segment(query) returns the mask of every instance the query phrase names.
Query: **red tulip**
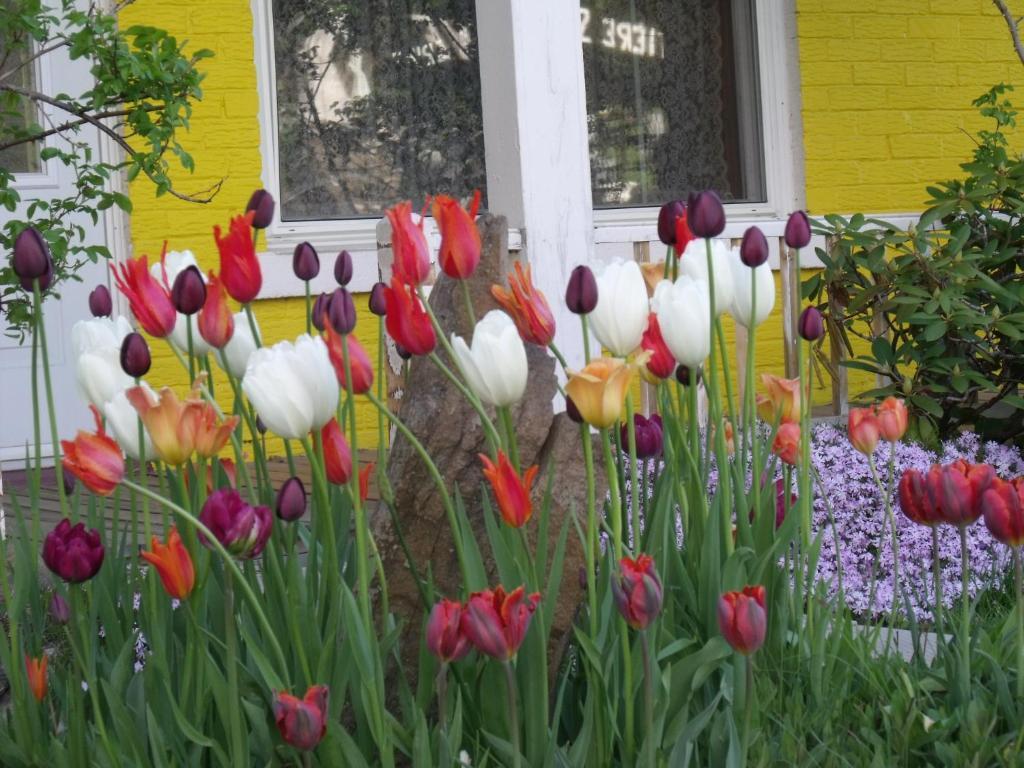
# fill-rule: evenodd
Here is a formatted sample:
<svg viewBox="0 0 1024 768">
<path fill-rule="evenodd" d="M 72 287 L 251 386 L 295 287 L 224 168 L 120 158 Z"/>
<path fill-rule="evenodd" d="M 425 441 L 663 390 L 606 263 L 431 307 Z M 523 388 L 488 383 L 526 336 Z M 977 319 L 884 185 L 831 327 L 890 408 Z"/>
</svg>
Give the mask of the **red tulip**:
<svg viewBox="0 0 1024 768">
<path fill-rule="evenodd" d="M 785 463 L 795 466 L 800 461 L 800 444 L 801 432 L 798 424 L 791 422 L 785 422 L 779 426 L 771 450 Z"/>
<path fill-rule="evenodd" d="M 83 482 L 92 492 L 102 496 L 109 496 L 123 479 L 125 470 L 122 452 L 116 441 L 105 433 L 99 412 L 95 406 L 90 405 L 96 424 L 96 433 L 79 431 L 73 441 L 61 441 L 61 447 L 63 452 L 62 467 Z"/>
<path fill-rule="evenodd" d="M 30 690 L 34 698 L 40 702 L 45 698 L 48 686 L 48 657 L 45 653 L 39 657 L 25 656 L 26 674 Z"/>
<path fill-rule="evenodd" d="M 687 211 L 684 209 L 682 213 L 676 220 L 676 230 L 674 246 L 676 254 L 680 255 L 685 251 L 688 244 L 697 238 L 689 227 Z"/>
<path fill-rule="evenodd" d="M 352 476 L 352 459 L 351 450 L 341 428 L 336 419 L 332 418 L 321 430 L 325 466 L 328 481 L 337 485 L 345 485 Z"/>
<path fill-rule="evenodd" d="M 462 630 L 462 618 L 464 610 L 460 602 L 443 599 L 433 606 L 427 622 L 426 635 L 427 648 L 441 661 L 446 663 L 457 661 L 467 655 L 471 649 L 470 641 Z"/>
<path fill-rule="evenodd" d="M 641 340 L 641 349 L 650 352 L 650 356 L 643 365 L 643 372 L 656 379 L 665 379 L 672 375 L 676 367 L 676 362 L 666 344 L 662 335 L 657 315 L 652 311 L 648 316 L 648 324 Z"/>
<path fill-rule="evenodd" d="M 523 341 L 544 347 L 552 342 L 555 332 L 555 321 L 545 296 L 533 285 L 530 266 L 523 268 L 522 263 L 517 261 L 514 266 L 515 274 L 508 275 L 509 291 L 495 284 L 491 288 L 492 296 L 512 318 Z"/>
<path fill-rule="evenodd" d="M 652 557 L 641 553 L 636 559 L 625 557 L 620 560 L 620 577 L 612 579 L 613 596 L 619 612 L 631 627 L 638 630 L 646 629 L 660 613 L 663 602 L 663 588 Z"/>
<path fill-rule="evenodd" d="M 335 331 L 331 324 L 327 323 L 324 330 L 324 338 L 329 354 L 329 358 L 341 387 L 346 389 L 346 383 L 343 344 L 347 346 L 348 350 L 349 364 L 352 376 L 352 385 L 354 394 L 363 394 L 371 390 L 374 378 L 374 370 L 368 354 L 355 336 L 350 334 L 340 335 Z"/>
<path fill-rule="evenodd" d="M 63 580 L 72 583 L 80 583 L 88 580 L 97 574 L 104 560 L 105 552 L 98 530 L 86 529 L 84 524 L 80 522 L 73 526 L 66 517 L 53 529 L 47 535 L 44 541 L 42 556 L 44 562 L 49 569 Z"/>
<path fill-rule="evenodd" d="M 747 586 L 741 591 L 727 592 L 720 597 L 718 604 L 718 615 L 720 631 L 732 648 L 743 655 L 749 655 L 757 651 L 764 642 L 766 630 L 765 590 L 763 586 Z"/>
<path fill-rule="evenodd" d="M 505 453 L 499 450 L 498 455 L 498 465 L 494 464 L 488 456 L 480 453 L 479 457 L 484 466 L 483 473 L 490 483 L 502 517 L 507 524 L 515 528 L 521 528 L 532 516 L 532 503 L 530 497 L 530 489 L 539 468 L 535 465 L 526 470 L 521 478 Z"/>
<path fill-rule="evenodd" d="M 391 226 L 393 259 L 392 274 L 400 282 L 412 286 L 418 286 L 426 279 L 430 271 L 430 258 L 428 246 L 423 230 L 423 219 L 417 226 L 412 222 L 412 203 L 407 201 L 398 204 L 385 212 Z"/>
<path fill-rule="evenodd" d="M 222 231 L 219 225 L 214 226 L 214 236 L 220 255 L 220 270 L 221 278 L 229 295 L 237 301 L 244 304 L 252 301 L 257 297 L 262 286 L 262 276 L 261 269 L 256 253 L 252 227 L 256 211 L 250 211 L 245 214 L 231 218 L 228 234 L 222 237 Z"/>
<path fill-rule="evenodd" d="M 371 462 L 359 470 L 359 491 L 361 501 L 365 503 L 369 497 L 369 486 L 370 478 L 375 469 L 376 464 Z"/>
<path fill-rule="evenodd" d="M 996 478 L 982 496 L 982 505 L 985 524 L 994 537 L 1008 546 L 1017 547 L 1024 543 L 1024 477 L 1019 477 L 1009 482 Z"/>
<path fill-rule="evenodd" d="M 848 421 L 848 437 L 854 448 L 868 457 L 876 450 L 880 437 L 879 425 L 872 408 L 853 408 L 849 410 Z"/>
<path fill-rule="evenodd" d="M 324 685 L 316 685 L 308 688 L 302 700 L 284 692 L 277 692 L 274 697 L 273 708 L 276 725 L 283 740 L 297 749 L 305 751 L 314 749 L 325 735 L 327 726 L 329 689 Z"/>
<path fill-rule="evenodd" d="M 931 467 L 928 473 L 926 482 L 930 501 L 939 517 L 945 522 L 956 525 L 971 525 L 982 515 L 982 497 L 995 477 L 994 469 L 987 465 L 974 465 L 959 459 L 948 465 Z"/>
<path fill-rule="evenodd" d="M 144 255 L 137 259 L 132 259 L 120 264 L 111 264 L 116 286 L 128 300 L 132 313 L 143 329 L 153 337 L 164 338 L 173 331 L 177 318 L 177 313 L 171 300 L 168 288 L 150 274 L 148 263 L 148 257 Z"/>
<path fill-rule="evenodd" d="M 480 202 L 480 191 L 476 190 L 467 210 L 457 200 L 446 195 L 438 195 L 433 198 L 432 213 L 441 234 L 441 243 L 438 255 L 438 260 L 442 269 L 448 276 L 458 279 L 464 279 L 471 276 L 479 263 L 481 254 L 481 237 L 475 222 Z"/>
<path fill-rule="evenodd" d="M 897 489 L 900 507 L 906 517 L 916 523 L 924 525 L 935 525 L 944 521 L 937 513 L 928 491 L 926 478 L 919 470 L 911 468 L 905 471 L 901 477 Z"/>
<path fill-rule="evenodd" d="M 207 291 L 205 304 L 200 311 L 197 323 L 199 332 L 203 339 L 213 347 L 220 350 L 231 340 L 234 330 L 234 316 L 227 301 L 228 297 L 224 284 L 212 270 L 208 275 Z"/>
<path fill-rule="evenodd" d="M 903 437 L 908 427 L 908 413 L 904 400 L 889 396 L 876 408 L 876 418 L 881 439 L 891 442 L 897 442 Z"/>
<path fill-rule="evenodd" d="M 412 285 L 404 284 L 396 277 L 392 277 L 390 288 L 385 289 L 385 299 L 387 308 L 386 321 L 387 332 L 398 345 L 414 355 L 425 355 L 433 351 L 437 343 L 435 333 L 429 316 L 418 298 Z"/>
<path fill-rule="evenodd" d="M 235 489 L 225 488 L 212 492 L 201 509 L 200 520 L 227 551 L 238 558 L 247 559 L 258 557 L 262 552 L 271 534 L 273 522 L 273 516 L 269 508 L 264 506 L 254 507 L 246 503 Z M 199 540 L 206 546 L 212 546 L 202 533 Z"/>
<path fill-rule="evenodd" d="M 140 553 L 142 558 L 153 565 L 157 569 L 165 590 L 171 597 L 180 600 L 186 599 L 193 589 L 195 581 L 195 572 L 192 559 L 182 542 L 176 527 L 172 527 L 168 535 L 166 544 L 162 544 L 156 536 L 151 537 L 151 549 Z"/>
<path fill-rule="evenodd" d="M 506 594 L 502 586 L 495 589 L 472 593 L 463 611 L 461 622 L 462 630 L 477 650 L 495 659 L 506 661 L 515 656 L 524 639 L 534 612 L 540 600 L 539 592 L 526 596 L 524 587 L 520 586 L 511 593 Z"/>
</svg>

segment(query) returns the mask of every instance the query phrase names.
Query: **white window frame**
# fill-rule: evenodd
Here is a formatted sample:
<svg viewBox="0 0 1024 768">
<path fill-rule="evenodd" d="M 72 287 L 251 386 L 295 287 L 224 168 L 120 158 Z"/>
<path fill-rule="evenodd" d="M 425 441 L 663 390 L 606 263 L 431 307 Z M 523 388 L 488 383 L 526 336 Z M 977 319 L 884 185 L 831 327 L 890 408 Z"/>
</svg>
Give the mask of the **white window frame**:
<svg viewBox="0 0 1024 768">
<path fill-rule="evenodd" d="M 60 186 L 59 172 L 56 163 L 51 160 L 40 160 L 40 171 L 15 173 L 11 186 L 19 192 L 30 192 L 38 190 L 53 190 Z M 44 55 L 35 58 L 31 63 L 34 73 L 34 82 L 37 90 L 42 93 L 53 93 L 52 56 Z M 56 123 L 66 119 L 66 115 L 51 107 L 27 100 L 29 108 L 34 108 L 40 118 L 48 117 Z M 57 145 L 58 136 L 53 134 L 37 144 L 40 153 L 44 149 Z"/>
</svg>

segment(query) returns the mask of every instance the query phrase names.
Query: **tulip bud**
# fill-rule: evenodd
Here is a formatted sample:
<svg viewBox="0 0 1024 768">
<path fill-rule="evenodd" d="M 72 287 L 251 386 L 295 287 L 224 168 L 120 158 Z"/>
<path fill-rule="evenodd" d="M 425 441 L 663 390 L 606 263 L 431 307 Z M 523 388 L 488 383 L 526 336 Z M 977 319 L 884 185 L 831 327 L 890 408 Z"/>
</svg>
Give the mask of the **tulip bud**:
<svg viewBox="0 0 1024 768">
<path fill-rule="evenodd" d="M 805 340 L 809 342 L 813 342 L 821 339 L 824 335 L 824 329 L 823 318 L 820 312 L 816 307 L 808 306 L 801 313 L 798 320 L 798 334 Z"/>
<path fill-rule="evenodd" d="M 69 472 L 63 472 L 62 476 L 64 493 L 66 497 L 70 497 L 74 492 L 76 485 L 75 476 Z"/>
<path fill-rule="evenodd" d="M 26 227 L 15 239 L 12 264 L 15 273 L 23 282 L 27 280 L 31 290 L 31 281 L 36 278 L 43 278 L 47 271 L 51 269 L 52 258 L 50 252 L 49 246 L 39 231 L 33 227 Z"/>
<path fill-rule="evenodd" d="M 428 650 L 444 663 L 457 661 L 469 653 L 472 647 L 467 636 L 463 633 L 461 625 L 463 610 L 462 604 L 456 601 L 443 599 L 433 606 L 428 618 L 426 630 L 426 643 Z"/>
<path fill-rule="evenodd" d="M 58 593 L 54 592 L 49 605 L 49 612 L 52 618 L 59 624 L 66 624 L 70 619 L 70 607 L 66 599 Z"/>
<path fill-rule="evenodd" d="M 676 244 L 677 234 L 677 220 L 686 212 L 686 206 L 684 201 L 680 200 L 675 200 L 666 203 L 662 206 L 659 212 L 657 229 L 659 238 L 663 244 L 670 246 Z"/>
<path fill-rule="evenodd" d="M 293 260 L 292 264 L 294 273 L 299 279 L 307 282 L 313 279 L 318 275 L 320 268 L 319 257 L 314 247 L 308 242 L 301 242 L 295 248 L 293 252 Z"/>
<path fill-rule="evenodd" d="M 386 294 L 387 286 L 382 282 L 377 282 L 372 288 L 370 293 L 368 305 L 370 312 L 380 317 L 386 316 L 387 308 Z"/>
<path fill-rule="evenodd" d="M 617 608 L 630 627 L 639 630 L 646 629 L 661 611 L 663 600 L 663 588 L 653 560 L 649 555 L 640 554 L 635 560 L 628 557 L 622 558 L 620 562 L 620 574 L 618 578 L 613 578 L 611 584 L 613 595 Z"/>
<path fill-rule="evenodd" d="M 304 486 L 300 478 L 294 476 L 285 481 L 279 490 L 276 499 L 275 510 L 279 519 L 289 522 L 299 520 L 305 513 L 307 505 L 307 498 Z"/>
<path fill-rule="evenodd" d="M 261 418 L 257 415 L 256 420 L 256 427 L 258 432 L 263 436 L 267 431 L 267 427 Z"/>
<path fill-rule="evenodd" d="M 566 412 L 569 419 L 575 423 L 579 424 L 583 424 L 583 418 L 574 402 L 570 397 L 566 396 L 565 400 L 566 406 Z"/>
<path fill-rule="evenodd" d="M 653 414 L 649 419 L 640 414 L 634 414 L 634 427 L 637 458 L 644 460 L 656 457 L 661 454 L 663 446 L 663 429 L 660 414 Z M 620 437 L 623 447 L 628 446 L 628 424 L 624 422 L 620 428 Z"/>
<path fill-rule="evenodd" d="M 690 384 L 691 376 L 691 369 L 683 365 L 678 365 L 675 371 L 676 380 L 683 386 L 687 386 Z M 697 368 L 694 373 L 695 377 L 694 385 L 701 383 L 702 373 L 701 368 Z"/>
<path fill-rule="evenodd" d="M 190 316 L 198 312 L 206 302 L 206 287 L 201 274 L 196 266 L 190 265 L 177 274 L 171 292 L 171 298 L 175 309 L 183 315 Z"/>
<path fill-rule="evenodd" d="M 740 248 L 740 259 L 747 266 L 753 268 L 765 263 L 769 257 L 769 248 L 767 240 L 763 232 L 756 225 L 747 229 L 743 236 Z"/>
<path fill-rule="evenodd" d="M 138 333 L 130 333 L 124 339 L 121 346 L 120 355 L 121 366 L 126 374 L 134 378 L 142 378 L 151 368 L 151 357 L 149 347 L 143 336 Z"/>
<path fill-rule="evenodd" d="M 879 425 L 872 408 L 851 408 L 848 415 L 848 437 L 854 448 L 866 456 L 870 456 L 876 448 L 880 438 Z"/>
<path fill-rule="evenodd" d="M 462 610 L 461 629 L 475 648 L 483 654 L 502 661 L 508 661 L 514 657 L 526 636 L 532 618 L 540 599 L 539 593 L 526 594 L 523 586 L 519 587 L 507 594 L 501 585 L 493 590 L 472 593 Z"/>
<path fill-rule="evenodd" d="M 877 407 L 876 414 L 880 435 L 885 440 L 891 442 L 900 441 L 907 430 L 909 418 L 907 409 L 904 400 L 889 396 Z"/>
<path fill-rule="evenodd" d="M 351 333 L 356 324 L 356 312 L 351 294 L 344 288 L 338 288 L 331 295 L 330 303 L 327 309 L 328 320 L 335 331 L 343 335 Z"/>
<path fill-rule="evenodd" d="M 34 280 L 38 280 L 39 292 L 44 292 L 49 288 L 53 280 L 53 266 L 52 261 L 47 261 L 46 268 L 43 274 L 37 278 L 30 278 L 24 277 L 20 278 L 21 287 L 28 293 L 32 293 L 34 289 Z"/>
<path fill-rule="evenodd" d="M 575 268 L 571 273 L 567 288 L 565 301 L 571 312 L 580 315 L 588 314 L 594 310 L 598 301 L 598 292 L 596 279 L 591 269 L 583 264 Z"/>
<path fill-rule="evenodd" d="M 334 266 L 334 276 L 337 283 L 342 287 L 346 287 L 352 279 L 353 273 L 353 263 L 351 254 L 347 250 L 343 250 L 337 255 Z"/>
<path fill-rule="evenodd" d="M 104 285 L 99 285 L 89 294 L 88 303 L 91 314 L 95 317 L 109 317 L 112 313 L 112 299 L 108 288 Z"/>
<path fill-rule="evenodd" d="M 332 294 L 322 293 L 314 300 L 311 312 L 313 326 L 322 332 L 325 327 L 325 314 L 328 310 L 331 300 Z"/>
<path fill-rule="evenodd" d="M 791 248 L 797 249 L 806 247 L 810 242 L 811 236 L 810 223 L 805 211 L 795 211 L 789 217 L 786 224 L 784 232 L 784 239 L 787 245 Z"/>
<path fill-rule="evenodd" d="M 408 361 L 412 356 L 413 354 L 396 342 L 395 345 L 397 353 L 402 360 Z"/>
<path fill-rule="evenodd" d="M 722 233 L 726 223 L 723 205 L 718 195 L 712 190 L 690 193 L 686 207 L 688 224 L 690 229 L 697 238 L 714 238 Z"/>
<path fill-rule="evenodd" d="M 765 601 L 765 590 L 763 586 L 747 586 L 742 591 L 728 592 L 720 597 L 718 605 L 718 615 L 720 631 L 727 642 L 738 652 L 744 655 L 750 655 L 760 648 L 764 641 L 767 627 Z"/>
<path fill-rule="evenodd" d="M 253 211 L 255 212 L 252 222 L 252 227 L 256 229 L 264 229 L 268 227 L 272 221 L 275 209 L 275 201 L 272 195 L 264 189 L 259 189 L 253 192 L 246 207 L 246 212 Z"/>
</svg>

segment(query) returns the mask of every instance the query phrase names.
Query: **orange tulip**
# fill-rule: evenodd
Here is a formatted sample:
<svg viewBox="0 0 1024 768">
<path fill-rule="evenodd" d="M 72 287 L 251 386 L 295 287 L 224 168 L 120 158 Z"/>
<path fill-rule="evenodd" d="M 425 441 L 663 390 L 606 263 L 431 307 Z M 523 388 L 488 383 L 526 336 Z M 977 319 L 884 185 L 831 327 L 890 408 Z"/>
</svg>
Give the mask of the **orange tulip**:
<svg viewBox="0 0 1024 768">
<path fill-rule="evenodd" d="M 45 698 L 47 691 L 47 681 L 48 657 L 44 654 L 38 657 L 25 656 L 26 674 L 30 690 L 35 699 L 40 702 Z"/>
<path fill-rule="evenodd" d="M 492 296 L 512 318 L 523 341 L 544 347 L 552 342 L 555 332 L 555 321 L 545 296 L 533 285 L 530 266 L 523 267 L 522 263 L 517 261 L 514 266 L 515 274 L 508 275 L 509 291 L 498 285 L 491 286 Z"/>
<path fill-rule="evenodd" d="M 213 405 L 202 400 L 199 404 L 194 442 L 195 446 L 195 452 L 202 457 L 207 459 L 215 457 L 221 450 L 230 438 L 240 420 L 237 414 L 222 420 Z"/>
<path fill-rule="evenodd" d="M 464 279 L 471 276 L 479 263 L 481 254 L 481 237 L 475 222 L 480 202 L 480 191 L 476 190 L 468 209 L 464 209 L 457 200 L 444 194 L 433 197 L 432 214 L 441 234 L 441 243 L 438 255 L 438 260 L 444 273 L 456 279 Z"/>
<path fill-rule="evenodd" d="M 220 255 L 220 275 L 228 294 L 237 301 L 244 304 L 250 302 L 257 297 L 262 286 L 262 276 L 261 269 L 256 253 L 252 227 L 255 211 L 250 211 L 245 214 L 231 218 L 228 234 L 222 238 L 220 226 L 214 226 L 214 236 Z"/>
<path fill-rule="evenodd" d="M 374 370 L 368 354 L 355 336 L 351 334 L 340 335 L 328 321 L 324 328 L 323 338 L 327 347 L 330 361 L 335 371 L 338 381 L 342 388 L 346 388 L 346 383 L 343 344 L 347 346 L 348 350 L 349 364 L 352 376 L 353 393 L 358 394 L 364 394 L 372 387 L 374 376 Z"/>
<path fill-rule="evenodd" d="M 735 446 L 734 429 L 731 420 L 723 418 L 725 446 L 728 454 L 731 456 L 735 454 Z M 714 432 L 712 434 L 714 437 Z"/>
<path fill-rule="evenodd" d="M 877 408 L 876 417 L 881 438 L 890 442 L 898 442 L 904 435 L 908 426 L 908 412 L 904 400 L 889 395 Z"/>
<path fill-rule="evenodd" d="M 102 496 L 110 495 L 123 478 L 125 469 L 121 450 L 116 441 L 105 433 L 100 415 L 95 406 L 90 405 L 96 424 L 96 433 L 79 431 L 74 441 L 60 441 L 63 452 L 62 467 L 83 482 L 92 492 Z"/>
<path fill-rule="evenodd" d="M 153 565 L 157 570 L 166 592 L 173 598 L 180 600 L 187 598 L 193 589 L 195 581 L 195 573 L 192 559 L 182 542 L 176 527 L 172 527 L 165 544 L 161 543 L 155 535 L 151 539 L 151 550 L 144 550 L 140 553 L 142 558 Z"/>
<path fill-rule="evenodd" d="M 129 401 L 138 412 L 150 436 L 157 454 L 163 461 L 172 466 L 179 466 L 189 460 L 194 451 L 207 458 L 215 456 L 226 443 L 239 420 L 237 415 L 220 422 L 214 406 L 199 399 L 197 386 L 183 403 L 169 387 L 162 388 L 158 398 L 141 387 L 134 387 L 126 392 Z"/>
<path fill-rule="evenodd" d="M 793 422 L 785 422 L 779 427 L 772 445 L 772 451 L 784 462 L 794 466 L 799 463 L 800 453 L 800 443 L 801 431 L 799 425 Z"/>
<path fill-rule="evenodd" d="M 234 332 L 234 317 L 227 301 L 228 296 L 224 284 L 217 276 L 215 272 L 210 271 L 208 275 L 206 301 L 199 313 L 197 326 L 200 334 L 204 340 L 216 349 L 222 349 L 231 339 Z"/>
<path fill-rule="evenodd" d="M 649 299 L 653 296 L 658 284 L 665 279 L 665 273 L 666 265 L 664 261 L 661 262 L 640 264 L 640 268 L 643 275 Z"/>
<path fill-rule="evenodd" d="M 485 455 L 480 453 L 479 457 L 484 466 L 483 473 L 490 483 L 502 517 L 507 524 L 515 528 L 521 528 L 532 516 L 532 502 L 530 498 L 530 489 L 539 469 L 537 465 L 532 466 L 520 477 L 505 453 L 499 450 L 497 466 Z"/>
<path fill-rule="evenodd" d="M 762 381 L 767 391 L 767 395 L 758 395 L 756 399 L 758 414 L 762 420 L 769 424 L 791 422 L 799 422 L 801 405 L 800 379 L 784 379 L 771 374 L 761 374 Z"/>
<path fill-rule="evenodd" d="M 566 393 L 573 402 L 584 421 L 597 428 L 607 428 L 621 421 L 626 395 L 632 379 L 632 367 L 626 364 L 623 360 L 614 358 L 598 358 L 593 360 L 579 372 L 570 372 L 570 377 L 566 387 Z"/>
<path fill-rule="evenodd" d="M 393 254 L 392 275 L 402 283 L 413 286 L 419 286 L 430 273 L 430 261 L 429 250 L 423 230 L 423 219 L 417 227 L 412 220 L 412 203 L 407 201 L 396 205 L 386 211 L 386 215 L 391 225 L 392 233 L 392 250 Z"/>
<path fill-rule="evenodd" d="M 848 421 L 848 437 L 854 448 L 867 456 L 871 455 L 877 447 L 880 437 L 879 423 L 875 416 L 874 411 L 870 408 L 853 408 L 849 410 Z"/>
</svg>

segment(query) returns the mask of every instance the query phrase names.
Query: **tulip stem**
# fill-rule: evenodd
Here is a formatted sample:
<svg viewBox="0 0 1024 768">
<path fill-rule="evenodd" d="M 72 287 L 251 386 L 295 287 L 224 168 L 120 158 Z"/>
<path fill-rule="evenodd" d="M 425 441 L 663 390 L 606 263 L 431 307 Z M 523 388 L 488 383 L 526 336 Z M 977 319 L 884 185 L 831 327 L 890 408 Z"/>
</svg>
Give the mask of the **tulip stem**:
<svg viewBox="0 0 1024 768">
<path fill-rule="evenodd" d="M 718 387 L 715 348 L 716 335 L 719 342 L 719 353 L 725 366 L 725 347 L 722 338 L 722 329 L 717 312 L 711 238 L 705 238 L 707 271 L 709 288 L 709 311 L 712 342 L 708 357 L 709 376 L 706 380 L 706 387 L 709 397 L 709 416 L 707 426 L 707 438 L 709 442 L 714 438 L 714 450 L 719 479 L 716 494 L 721 494 L 720 515 L 721 535 L 725 556 L 730 555 L 734 548 L 732 536 L 732 507 L 729 497 L 729 483 L 724 481 L 728 471 L 728 459 L 726 451 L 724 430 L 722 422 L 723 414 L 720 391 Z M 727 373 L 724 381 L 730 387 Z"/>
<path fill-rule="evenodd" d="M 652 665 L 647 630 L 640 630 L 640 637 L 644 668 L 645 725 L 646 729 L 644 741 L 645 763 L 650 768 L 655 768 L 655 753 L 656 749 L 654 727 L 654 700 L 653 685 L 654 669 Z"/>
<path fill-rule="evenodd" d="M 969 585 L 969 555 L 966 524 L 962 523 L 959 526 L 962 564 L 960 644 L 961 642 L 961 681 L 962 702 L 965 708 L 970 700 L 971 665 L 970 650 L 970 608 Z"/>
<path fill-rule="evenodd" d="M 933 621 L 938 640 L 944 638 L 943 623 L 943 607 L 942 582 L 938 529 L 937 525 L 931 524 L 932 550 L 932 564 L 934 587 Z"/>
<path fill-rule="evenodd" d="M 228 694 L 228 702 L 240 702 L 238 686 L 238 642 L 236 620 L 234 609 L 234 592 L 231 578 L 225 578 L 223 601 L 225 627 Z M 236 766 L 246 766 L 248 755 L 240 717 L 241 706 L 227 706 L 232 745 L 232 760 Z"/>
<path fill-rule="evenodd" d="M 611 520 L 614 555 L 616 562 L 623 557 L 621 502 L 618 486 L 618 471 L 612 455 L 608 429 L 600 429 L 602 444 L 609 487 L 609 497 L 611 509 L 609 516 Z"/>
<path fill-rule="evenodd" d="M 503 664 L 506 674 L 509 714 L 509 719 L 511 734 L 511 742 L 513 753 L 513 766 L 517 768 L 521 767 L 520 735 L 515 673 L 511 660 L 506 660 Z"/>
<path fill-rule="evenodd" d="M 898 597 L 899 593 L 899 554 L 898 535 L 891 497 L 892 485 L 894 445 L 890 443 L 890 476 L 888 488 L 883 484 L 875 463 L 873 454 L 869 456 L 869 466 L 872 476 L 882 498 L 890 532 L 893 562 L 893 591 L 890 620 L 890 630 L 895 629 L 899 603 Z"/>
<path fill-rule="evenodd" d="M 516 472 L 521 472 L 517 443 L 515 426 L 512 419 L 510 407 L 505 406 L 498 408 L 499 418 L 504 430 L 506 438 L 506 444 L 510 459 Z"/>
<path fill-rule="evenodd" d="M 471 330 L 476 324 L 476 318 L 472 298 L 469 291 L 468 281 L 464 279 L 456 281 L 460 284 L 462 296 L 464 301 L 467 314 L 467 319 Z"/>
<path fill-rule="evenodd" d="M 250 303 L 244 304 L 244 308 L 255 345 L 258 349 L 262 344 L 255 320 L 254 314 Z"/>
<path fill-rule="evenodd" d="M 63 518 L 69 516 L 68 506 L 64 484 L 63 468 L 60 456 L 60 445 L 53 396 L 51 376 L 45 327 L 42 310 L 42 300 L 38 278 L 33 278 L 33 284 L 35 329 L 39 336 L 49 421 L 50 426 L 53 458 L 58 498 Z M 75 519 L 71 522 L 77 522 L 77 510 L 75 510 Z"/>
<path fill-rule="evenodd" d="M 748 765 L 747 759 L 750 743 L 750 736 L 753 705 L 753 686 L 754 682 L 753 669 L 753 661 L 751 655 L 744 655 L 745 679 L 744 702 L 744 721 L 743 728 L 740 765 Z"/>
<path fill-rule="evenodd" d="M 435 679 L 438 708 L 438 717 L 440 732 L 439 755 L 439 765 L 446 766 L 451 765 L 451 759 L 449 751 L 448 736 L 447 693 L 447 681 L 448 663 L 443 660 Z"/>
<path fill-rule="evenodd" d="M 580 315 L 583 341 L 584 359 L 584 366 L 591 360 L 590 343 L 590 333 L 587 313 Z"/>
<path fill-rule="evenodd" d="M 477 413 L 479 417 L 491 450 L 495 457 L 501 443 L 500 436 L 479 401 L 473 394 L 444 363 L 436 352 L 432 352 L 427 356 L 439 369 L 442 373 L 460 392 L 468 401 Z"/>
<path fill-rule="evenodd" d="M 33 325 L 32 346 L 32 358 L 31 381 L 33 410 L 34 458 L 33 489 L 37 495 L 41 485 L 41 472 L 42 468 L 41 445 L 42 446 L 38 380 L 39 335 Z M 37 500 L 32 506 L 32 539 L 34 552 L 39 550 L 41 535 L 41 521 L 40 506 Z"/>
<path fill-rule="evenodd" d="M 312 308 L 310 283 L 308 280 L 304 282 L 305 289 L 306 327 L 306 332 L 308 335 L 312 335 Z"/>
<path fill-rule="evenodd" d="M 190 386 L 196 380 L 195 368 L 194 342 L 193 337 L 191 316 L 185 316 L 188 368 L 190 380 Z"/>
<path fill-rule="evenodd" d="M 590 618 L 590 636 L 593 641 L 597 640 L 599 626 L 597 588 L 596 554 L 598 549 L 599 533 L 596 506 L 596 488 L 592 438 L 589 425 L 584 422 L 580 424 L 586 472 L 587 511 L 586 548 L 587 587 Z"/>
<path fill-rule="evenodd" d="M 567 375 L 569 369 L 568 364 L 565 358 L 553 341 L 548 343 L 548 347 Z"/>
<path fill-rule="evenodd" d="M 627 420 L 627 439 L 630 462 L 631 500 L 631 514 L 633 551 L 638 554 L 641 549 L 641 501 L 638 471 L 636 439 L 635 411 L 632 392 L 627 390 L 626 400 Z"/>
</svg>

